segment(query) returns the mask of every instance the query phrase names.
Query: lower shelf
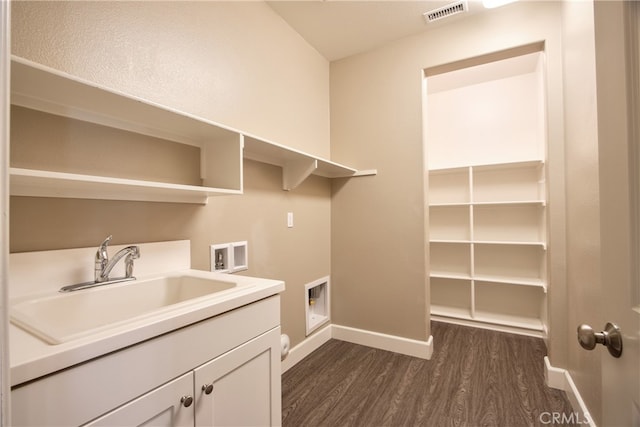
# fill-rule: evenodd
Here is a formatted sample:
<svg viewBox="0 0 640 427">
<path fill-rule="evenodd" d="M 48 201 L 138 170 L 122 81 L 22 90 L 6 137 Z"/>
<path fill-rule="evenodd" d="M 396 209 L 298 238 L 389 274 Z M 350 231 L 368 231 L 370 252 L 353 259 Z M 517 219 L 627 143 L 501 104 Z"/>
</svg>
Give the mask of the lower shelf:
<svg viewBox="0 0 640 427">
<path fill-rule="evenodd" d="M 487 312 L 477 311 L 473 319 L 473 320 L 486 323 L 492 323 L 526 329 L 529 329 L 543 332 L 544 328 L 541 320 L 536 318 L 530 318 L 522 316 L 510 315 Z"/>
<path fill-rule="evenodd" d="M 494 313 L 488 313 L 478 312 L 474 317 L 467 311 L 458 308 L 433 305 L 431 307 L 431 320 L 440 321 L 474 327 L 478 327 L 506 332 L 522 334 L 539 337 L 545 337 L 545 329 L 541 320 L 537 319 L 515 316 L 502 315 Z"/>
<path fill-rule="evenodd" d="M 11 195 L 17 196 L 73 198 L 165 202 L 206 204 L 209 196 L 242 194 L 242 190 L 213 188 L 200 186 L 187 185 L 118 178 L 76 174 L 15 168 L 10 168 L 10 175 Z"/>
<path fill-rule="evenodd" d="M 543 288 L 530 286 L 516 286 L 509 284 L 486 282 L 475 282 L 471 280 L 435 277 L 431 276 L 431 314 L 433 319 L 446 321 L 473 326 L 477 324 L 483 324 L 485 328 L 544 337 L 545 332 L 544 317 L 545 292 Z"/>
<path fill-rule="evenodd" d="M 453 317 L 451 318 L 466 319 L 470 320 L 472 319 L 470 311 L 466 309 L 457 307 L 450 307 L 431 304 L 431 312 L 432 316 Z"/>
</svg>

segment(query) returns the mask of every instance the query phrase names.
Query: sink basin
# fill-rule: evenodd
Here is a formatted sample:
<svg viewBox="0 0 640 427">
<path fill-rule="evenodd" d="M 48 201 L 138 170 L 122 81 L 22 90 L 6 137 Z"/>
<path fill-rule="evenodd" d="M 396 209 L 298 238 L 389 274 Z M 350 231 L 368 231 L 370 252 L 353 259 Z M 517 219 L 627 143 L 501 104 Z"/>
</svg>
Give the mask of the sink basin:
<svg viewBox="0 0 640 427">
<path fill-rule="evenodd" d="M 58 293 L 43 297 L 15 302 L 10 307 L 11 322 L 44 340 L 52 344 L 58 344 L 83 337 L 90 334 L 151 316 L 160 315 L 193 304 L 204 301 L 214 296 L 222 296 L 240 288 L 233 280 L 225 281 L 186 275 L 180 275 L 107 285 L 103 287 L 81 290 L 68 293 Z"/>
</svg>

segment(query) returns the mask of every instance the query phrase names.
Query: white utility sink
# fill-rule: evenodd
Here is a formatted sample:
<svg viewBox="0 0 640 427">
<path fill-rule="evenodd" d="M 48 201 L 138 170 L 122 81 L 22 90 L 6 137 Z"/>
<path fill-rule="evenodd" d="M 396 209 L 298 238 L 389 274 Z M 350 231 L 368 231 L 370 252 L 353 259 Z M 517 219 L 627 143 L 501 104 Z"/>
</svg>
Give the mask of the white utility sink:
<svg viewBox="0 0 640 427">
<path fill-rule="evenodd" d="M 157 277 L 107 285 L 65 293 L 53 293 L 33 298 L 25 298 L 11 302 L 10 313 L 11 322 L 51 344 L 59 344 L 87 336 L 91 334 L 150 317 L 166 314 L 194 305 L 217 299 L 246 288 L 247 284 L 241 285 L 231 276 L 223 280 L 204 276 L 181 274 L 182 275 Z"/>
</svg>

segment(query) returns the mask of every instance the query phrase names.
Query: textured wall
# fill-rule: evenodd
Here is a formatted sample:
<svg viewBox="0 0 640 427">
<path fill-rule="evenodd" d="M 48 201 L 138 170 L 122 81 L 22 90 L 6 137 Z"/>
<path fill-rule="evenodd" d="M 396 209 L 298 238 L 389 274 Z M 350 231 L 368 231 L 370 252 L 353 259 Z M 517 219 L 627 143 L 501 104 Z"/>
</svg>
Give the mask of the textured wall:
<svg viewBox="0 0 640 427">
<path fill-rule="evenodd" d="M 12 13 L 12 53 L 122 91 L 184 111 L 321 156 L 329 157 L 328 132 L 328 63 L 263 2 L 81 2 L 15 2 Z"/>
<path fill-rule="evenodd" d="M 328 63 L 263 2 L 14 2 L 13 7 L 13 40 L 12 53 L 103 85 L 252 133 L 270 140 L 322 156 L 329 156 Z M 114 234 L 114 243 L 191 239 L 193 268 L 209 269 L 208 244 L 248 240 L 250 269 L 245 274 L 286 280 L 282 308 L 283 331 L 291 336 L 293 345 L 304 339 L 304 284 L 330 274 L 330 182 L 314 176 L 292 192 L 281 191 L 281 168 L 245 161 L 245 195 L 213 197 L 206 206 L 176 204 L 11 197 L 11 252 L 95 246 L 108 234 Z M 97 140 L 116 139 L 105 159 L 111 172 L 117 159 L 128 156 L 135 159 L 150 179 L 162 179 L 149 166 L 149 157 L 170 165 L 174 154 L 191 158 L 190 148 L 144 139 L 70 122 L 59 124 L 52 136 L 59 150 L 52 150 L 62 157 L 49 166 L 90 167 L 87 161 L 95 153 Z M 20 125 L 17 117 L 14 131 L 32 137 L 38 122 L 27 120 Z M 193 180 L 192 171 L 182 170 L 174 164 L 171 181 Z M 32 143 L 26 150 L 52 153 L 45 140 Z M 295 213 L 295 228 L 286 228 L 286 212 Z M 132 167 L 123 164 L 120 173 L 129 175 Z"/>
</svg>

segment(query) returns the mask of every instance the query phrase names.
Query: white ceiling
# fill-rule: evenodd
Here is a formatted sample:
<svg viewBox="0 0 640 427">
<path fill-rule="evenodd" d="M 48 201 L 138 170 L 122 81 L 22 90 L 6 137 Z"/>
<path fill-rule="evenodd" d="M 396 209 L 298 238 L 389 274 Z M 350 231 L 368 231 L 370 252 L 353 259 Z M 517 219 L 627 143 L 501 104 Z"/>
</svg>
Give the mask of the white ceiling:
<svg viewBox="0 0 640 427">
<path fill-rule="evenodd" d="M 388 0 L 369 1 L 365 0 L 294 0 L 274 1 L 266 0 L 270 7 L 278 14 L 311 45 L 330 61 L 339 59 L 376 48 L 390 41 L 429 30 L 462 19 L 472 14 L 484 11 L 481 0 L 468 0 L 468 11 L 428 24 L 423 17 L 424 12 L 453 3 L 456 0 L 424 0 L 420 1 Z"/>
</svg>

